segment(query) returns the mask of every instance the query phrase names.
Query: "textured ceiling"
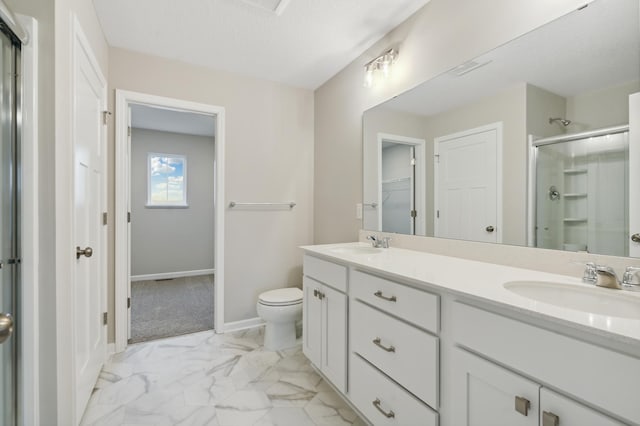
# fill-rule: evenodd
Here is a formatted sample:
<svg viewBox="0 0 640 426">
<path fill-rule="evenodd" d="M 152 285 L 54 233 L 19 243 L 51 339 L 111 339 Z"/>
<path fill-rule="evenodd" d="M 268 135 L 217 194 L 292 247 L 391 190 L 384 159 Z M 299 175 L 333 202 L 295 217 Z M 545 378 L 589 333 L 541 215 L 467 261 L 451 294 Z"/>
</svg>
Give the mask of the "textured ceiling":
<svg viewBox="0 0 640 426">
<path fill-rule="evenodd" d="M 96 10 L 108 43 L 112 46 L 301 87 L 315 89 L 346 66 L 387 33 L 426 4 L 430 0 L 288 0 L 275 12 L 259 5 L 280 2 L 256 0 L 93 0 Z"/>
</svg>

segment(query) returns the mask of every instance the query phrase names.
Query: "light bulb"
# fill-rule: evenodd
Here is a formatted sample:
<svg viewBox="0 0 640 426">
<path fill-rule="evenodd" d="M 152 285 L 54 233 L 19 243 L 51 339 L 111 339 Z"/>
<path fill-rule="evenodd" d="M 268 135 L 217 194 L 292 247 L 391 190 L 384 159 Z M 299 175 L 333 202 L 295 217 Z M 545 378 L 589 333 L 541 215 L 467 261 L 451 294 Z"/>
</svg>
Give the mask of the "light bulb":
<svg viewBox="0 0 640 426">
<path fill-rule="evenodd" d="M 369 88 L 373 86 L 373 67 L 369 65 L 365 67 L 364 87 Z"/>
</svg>

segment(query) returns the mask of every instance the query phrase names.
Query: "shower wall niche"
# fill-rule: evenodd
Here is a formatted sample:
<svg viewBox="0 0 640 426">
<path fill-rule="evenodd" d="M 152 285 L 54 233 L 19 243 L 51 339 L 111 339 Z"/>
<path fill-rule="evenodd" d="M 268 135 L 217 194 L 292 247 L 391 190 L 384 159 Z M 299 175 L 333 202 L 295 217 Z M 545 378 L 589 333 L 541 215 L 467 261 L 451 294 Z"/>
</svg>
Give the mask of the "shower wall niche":
<svg viewBox="0 0 640 426">
<path fill-rule="evenodd" d="M 534 226 L 535 246 L 545 248 L 572 251 L 583 251 L 622 256 L 628 256 L 628 175 L 629 163 L 627 126 L 623 126 L 577 134 L 547 138 L 532 143 L 532 155 L 535 160 L 534 181 Z"/>
</svg>

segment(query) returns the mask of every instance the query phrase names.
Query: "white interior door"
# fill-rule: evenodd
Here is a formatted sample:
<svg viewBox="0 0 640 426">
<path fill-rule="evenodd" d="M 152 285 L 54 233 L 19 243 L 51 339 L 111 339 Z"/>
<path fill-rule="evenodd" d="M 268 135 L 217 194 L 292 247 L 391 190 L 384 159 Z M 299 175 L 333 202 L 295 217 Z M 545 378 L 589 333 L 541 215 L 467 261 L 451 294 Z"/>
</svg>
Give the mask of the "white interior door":
<svg viewBox="0 0 640 426">
<path fill-rule="evenodd" d="M 436 169 L 434 227 L 436 237 L 440 237 L 485 242 L 501 242 L 501 231 L 499 221 L 500 203 L 498 190 L 501 186 L 498 167 L 499 147 L 501 136 L 501 124 L 491 125 L 435 139 L 435 165 Z"/>
<path fill-rule="evenodd" d="M 74 177 L 74 237 L 77 249 L 73 287 L 73 327 L 76 413 L 76 420 L 81 418 L 104 361 L 106 352 L 106 327 L 103 323 L 104 296 L 103 295 L 105 270 L 104 235 L 102 220 L 104 186 L 103 155 L 103 126 L 102 115 L 106 98 L 106 93 L 104 80 L 94 66 L 86 46 L 77 42 L 74 51 L 73 107 Z"/>
<path fill-rule="evenodd" d="M 640 190 L 639 186 L 640 178 L 640 92 L 630 95 L 629 122 L 629 207 L 629 256 L 634 257 L 640 257 Z"/>
</svg>

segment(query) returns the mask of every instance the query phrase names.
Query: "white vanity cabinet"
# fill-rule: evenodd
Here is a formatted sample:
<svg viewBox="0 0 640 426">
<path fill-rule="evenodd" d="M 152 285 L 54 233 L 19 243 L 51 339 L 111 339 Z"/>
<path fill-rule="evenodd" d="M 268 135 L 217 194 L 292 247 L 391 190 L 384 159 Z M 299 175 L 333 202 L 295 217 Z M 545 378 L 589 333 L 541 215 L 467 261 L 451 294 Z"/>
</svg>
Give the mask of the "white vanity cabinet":
<svg viewBox="0 0 640 426">
<path fill-rule="evenodd" d="M 340 392 L 346 392 L 347 366 L 347 297 L 345 293 L 347 284 L 347 270 L 345 266 L 307 255 L 304 259 L 303 298 L 303 352 L 309 359 Z"/>
<path fill-rule="evenodd" d="M 621 426 L 625 424 L 592 409 L 544 387 L 537 383 L 473 354 L 457 348 L 454 353 L 456 369 L 454 380 L 455 400 L 461 402 L 452 414 L 452 424 L 463 426 L 481 425 L 496 426 Z"/>
<path fill-rule="evenodd" d="M 465 304 L 453 303 L 453 337 L 458 346 L 453 349 L 452 399 L 462 405 L 451 413 L 453 425 L 466 425 L 615 426 L 638 423 L 640 419 L 640 406 L 638 402 L 640 360 L 635 358 Z M 594 407 L 616 413 L 632 423 L 623 423 L 547 387 L 552 387 L 582 400 Z"/>
<path fill-rule="evenodd" d="M 349 282 L 350 308 L 350 343 L 349 396 L 354 405 L 374 424 L 419 424 L 438 425 L 439 369 L 439 341 L 437 334 L 439 321 L 438 296 L 375 275 L 352 269 Z"/>
</svg>

